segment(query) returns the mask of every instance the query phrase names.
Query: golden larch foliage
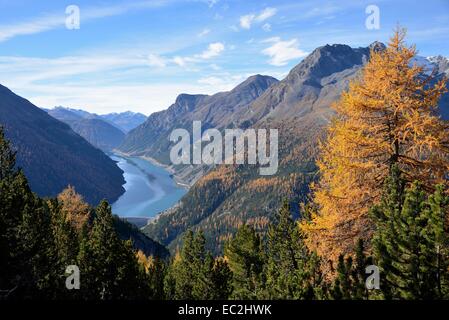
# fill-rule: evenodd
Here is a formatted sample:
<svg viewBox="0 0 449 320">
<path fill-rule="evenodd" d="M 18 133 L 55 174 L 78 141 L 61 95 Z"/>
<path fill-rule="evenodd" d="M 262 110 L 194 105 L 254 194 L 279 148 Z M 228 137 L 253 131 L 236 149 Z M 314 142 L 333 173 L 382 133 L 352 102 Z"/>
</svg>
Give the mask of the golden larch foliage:
<svg viewBox="0 0 449 320">
<path fill-rule="evenodd" d="M 78 194 L 73 186 L 69 186 L 61 192 L 57 197 L 58 201 L 62 204 L 61 205 L 62 210 L 65 215 L 67 220 L 71 222 L 72 226 L 77 230 L 80 231 L 89 218 L 90 213 L 90 209 L 88 204 L 84 202 L 83 197 L 79 194 Z"/>
<path fill-rule="evenodd" d="M 446 90 L 446 79 L 436 82 L 434 73 L 425 77 L 423 67 L 411 63 L 417 52 L 414 46 L 407 47 L 404 40 L 406 31 L 398 28 L 385 50 L 371 51 L 369 61 L 363 69 L 360 76 L 350 83 L 349 89 L 333 107 L 336 111 L 337 115 L 329 127 L 326 141 L 321 143 L 318 164 L 321 178 L 312 188 L 313 210 L 310 221 L 303 222 L 301 226 L 306 236 L 307 245 L 325 258 L 334 261 L 342 254 L 352 253 L 358 238 L 369 239 L 372 231 L 367 213 L 370 207 L 380 199 L 384 180 L 388 175 L 392 165 L 397 164 L 407 182 L 421 181 L 430 192 L 437 183 L 447 183 L 449 143 L 449 127 L 447 122 L 439 119 L 437 105 L 440 97 Z"/>
</svg>

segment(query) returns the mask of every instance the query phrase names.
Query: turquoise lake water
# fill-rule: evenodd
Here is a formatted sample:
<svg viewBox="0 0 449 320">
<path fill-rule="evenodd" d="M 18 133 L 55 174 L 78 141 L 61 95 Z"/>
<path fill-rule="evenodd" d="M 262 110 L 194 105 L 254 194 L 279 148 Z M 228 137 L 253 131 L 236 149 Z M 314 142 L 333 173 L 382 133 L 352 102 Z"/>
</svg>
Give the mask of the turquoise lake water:
<svg viewBox="0 0 449 320">
<path fill-rule="evenodd" d="M 124 172 L 124 178 L 126 182 L 124 186 L 125 192 L 112 206 L 113 213 L 125 218 L 134 217 L 139 217 L 150 218 L 155 216 L 160 212 L 173 206 L 187 191 L 187 190 L 177 185 L 170 175 L 165 169 L 140 158 L 132 157 L 124 157 L 114 154 L 110 157 L 116 161 L 118 165 Z"/>
</svg>

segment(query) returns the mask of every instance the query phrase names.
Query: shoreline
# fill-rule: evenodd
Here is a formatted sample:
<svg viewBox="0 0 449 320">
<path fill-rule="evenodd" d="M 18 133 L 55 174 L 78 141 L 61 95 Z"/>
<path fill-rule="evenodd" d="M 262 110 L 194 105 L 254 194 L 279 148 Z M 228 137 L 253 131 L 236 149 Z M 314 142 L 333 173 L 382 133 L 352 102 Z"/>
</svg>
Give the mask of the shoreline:
<svg viewBox="0 0 449 320">
<path fill-rule="evenodd" d="M 181 178 L 180 177 L 176 175 L 175 170 L 169 166 L 159 162 L 155 159 L 151 157 L 145 156 L 138 156 L 130 154 L 114 149 L 112 152 L 117 154 L 118 155 L 126 157 L 134 157 L 142 159 L 156 166 L 158 166 L 170 173 L 175 184 L 187 190 L 189 190 L 191 186 Z"/>
<path fill-rule="evenodd" d="M 168 166 L 163 164 L 159 162 L 153 158 L 144 156 L 138 156 L 130 154 L 125 153 L 118 150 L 114 150 L 110 152 L 110 155 L 115 155 L 123 157 L 128 157 L 128 158 L 132 157 L 141 159 L 150 163 L 154 165 L 162 168 L 172 176 L 170 178 L 174 181 L 177 186 L 189 191 L 190 185 L 186 183 L 174 173 L 174 170 Z M 172 208 L 177 206 L 177 202 L 173 206 L 157 213 L 156 215 L 148 217 L 149 216 L 121 216 L 117 214 L 119 218 L 127 221 L 141 229 L 146 225 L 158 219 L 163 213 Z M 132 222 L 132 220 L 142 221 L 146 221 L 146 223 L 140 225 Z"/>
</svg>

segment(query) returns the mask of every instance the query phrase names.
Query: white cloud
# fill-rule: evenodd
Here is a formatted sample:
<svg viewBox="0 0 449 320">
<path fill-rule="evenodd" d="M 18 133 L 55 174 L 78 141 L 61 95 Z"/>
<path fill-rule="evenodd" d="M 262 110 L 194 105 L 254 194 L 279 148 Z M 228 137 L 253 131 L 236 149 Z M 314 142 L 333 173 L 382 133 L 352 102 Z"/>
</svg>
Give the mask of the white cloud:
<svg viewBox="0 0 449 320">
<path fill-rule="evenodd" d="M 6 41 L 17 36 L 28 35 L 39 33 L 55 29 L 64 27 L 66 18 L 65 10 L 61 10 L 61 12 L 49 14 L 22 22 L 6 25 L 0 25 L 0 42 Z M 81 8 L 81 24 L 87 21 L 112 16 L 121 15 L 131 10 L 135 10 L 149 8 L 158 7 L 166 4 L 168 1 L 158 0 L 149 0 L 132 3 L 128 3 L 114 6 L 96 7 Z"/>
<path fill-rule="evenodd" d="M 207 28 L 203 29 L 200 33 L 199 32 L 197 36 L 199 37 L 203 37 L 210 33 L 211 30 Z"/>
<path fill-rule="evenodd" d="M 150 54 L 148 57 L 148 62 L 150 66 L 158 67 L 162 67 L 161 68 L 166 66 L 166 60 L 162 57 L 156 54 Z"/>
<path fill-rule="evenodd" d="M 209 8 L 211 8 L 219 2 L 219 0 L 207 0 L 207 5 L 208 3 Z"/>
<path fill-rule="evenodd" d="M 225 48 L 224 44 L 220 42 L 217 42 L 209 44 L 208 48 L 200 54 L 198 55 L 196 55 L 196 57 L 204 59 L 210 59 L 210 58 L 218 56 Z"/>
<path fill-rule="evenodd" d="M 228 91 L 233 89 L 247 78 L 253 74 L 245 74 L 233 75 L 227 72 L 217 74 L 208 76 L 198 79 L 197 83 L 203 86 L 203 92 L 209 92 Z"/>
<path fill-rule="evenodd" d="M 277 9 L 276 8 L 272 8 L 268 7 L 266 8 L 254 19 L 258 22 L 262 22 L 269 18 L 273 16 L 277 13 Z"/>
<path fill-rule="evenodd" d="M 99 86 L 77 85 L 70 85 L 34 86 L 26 88 L 21 88 L 9 87 L 17 93 L 25 97 L 39 107 L 51 107 L 60 105 L 79 108 L 100 114 L 130 110 L 143 113 L 147 115 L 165 109 L 174 102 L 178 94 L 185 92 L 212 94 L 218 91 L 212 87 L 192 83 L 185 82 L 181 83 L 169 83 L 125 85 Z"/>
<path fill-rule="evenodd" d="M 65 18 L 62 14 L 57 16 L 46 16 L 42 17 L 26 22 L 19 23 L 11 25 L 0 25 L 0 42 L 5 41 L 17 36 L 24 35 L 33 34 L 53 29 L 64 25 L 65 21 Z"/>
<path fill-rule="evenodd" d="M 187 61 L 185 60 L 187 59 L 179 56 L 177 56 L 173 58 L 173 62 L 179 66 L 183 67 L 184 66 L 185 66 Z"/>
<path fill-rule="evenodd" d="M 273 16 L 277 13 L 277 9 L 268 7 L 258 14 L 248 14 L 240 17 L 240 24 L 241 28 L 246 29 L 250 29 L 252 24 L 255 22 L 260 23 L 268 19 Z"/>
<path fill-rule="evenodd" d="M 106 55 L 74 56 L 54 58 L 40 58 L 0 56 L 0 83 L 6 86 L 18 94 L 28 99 L 39 107 L 50 107 L 58 105 L 85 108 L 91 112 L 104 113 L 129 110 L 138 111 L 147 114 L 166 108 L 173 102 L 178 94 L 182 92 L 202 93 L 211 94 L 217 92 L 217 88 L 200 84 L 189 78 L 179 80 L 173 83 L 169 80 L 160 80 L 154 83 L 143 83 L 139 76 L 149 73 L 149 60 L 153 59 L 155 65 L 159 58 L 166 61 L 167 67 L 162 74 L 176 70 L 168 68 L 170 61 L 154 54 L 150 59 L 148 55 L 134 55 L 122 53 L 117 55 Z M 132 77 L 136 82 L 122 83 L 123 78 Z"/>
<path fill-rule="evenodd" d="M 267 23 L 265 23 L 262 27 L 263 30 L 267 32 L 271 31 L 271 24 Z"/>
<path fill-rule="evenodd" d="M 250 29 L 251 27 L 251 25 L 255 17 L 255 15 L 253 14 L 248 14 L 250 15 L 245 15 L 240 17 L 240 26 L 244 29 Z"/>
<path fill-rule="evenodd" d="M 291 60 L 298 59 L 303 57 L 307 55 L 308 53 L 298 48 L 299 43 L 297 39 L 287 40 L 289 41 L 283 41 L 278 37 L 274 37 L 265 40 L 264 43 L 272 43 L 272 45 L 262 51 L 262 54 L 266 55 L 270 57 L 269 64 L 276 66 L 283 66 L 287 64 Z"/>
</svg>

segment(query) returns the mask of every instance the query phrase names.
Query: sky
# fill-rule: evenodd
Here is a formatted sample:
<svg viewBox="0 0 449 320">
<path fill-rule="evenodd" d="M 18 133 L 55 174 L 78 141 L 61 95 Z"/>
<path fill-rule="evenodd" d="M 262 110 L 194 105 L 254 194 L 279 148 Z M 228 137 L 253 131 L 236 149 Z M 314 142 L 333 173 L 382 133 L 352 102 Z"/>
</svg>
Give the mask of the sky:
<svg viewBox="0 0 449 320">
<path fill-rule="evenodd" d="M 449 0 L 347 0 L 331 1 L 309 0 L 279 0 L 273 1 L 257 0 L 112 0 L 84 0 L 58 1 L 0 0 L 0 83 L 40 107 L 50 108 L 60 106 L 82 109 L 100 114 L 130 110 L 148 115 L 170 106 L 181 93 L 210 94 L 231 89 L 251 75 L 262 74 L 282 79 L 291 69 L 316 48 L 326 44 L 343 43 L 354 47 L 367 46 L 375 40 L 387 42 L 396 26 L 406 27 L 408 31 L 407 43 L 416 44 L 421 56 L 443 55 L 449 58 Z"/>
</svg>

